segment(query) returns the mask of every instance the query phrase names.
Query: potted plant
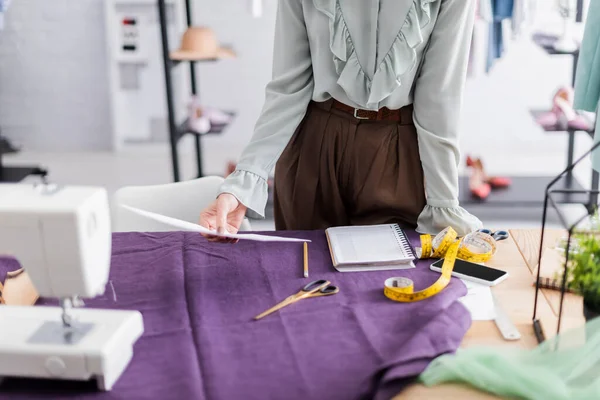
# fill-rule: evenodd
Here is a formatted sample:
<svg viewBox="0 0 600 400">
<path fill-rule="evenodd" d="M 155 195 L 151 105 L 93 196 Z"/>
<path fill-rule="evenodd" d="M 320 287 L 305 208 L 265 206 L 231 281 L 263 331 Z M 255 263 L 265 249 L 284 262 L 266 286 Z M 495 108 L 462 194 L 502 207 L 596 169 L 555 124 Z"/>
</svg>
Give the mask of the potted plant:
<svg viewBox="0 0 600 400">
<path fill-rule="evenodd" d="M 584 301 L 583 312 L 587 321 L 600 315 L 600 232 L 598 233 L 580 233 L 573 235 L 572 241 L 575 245 L 572 252 L 570 250 L 569 259 L 567 281 L 569 288 L 582 295 Z"/>
</svg>

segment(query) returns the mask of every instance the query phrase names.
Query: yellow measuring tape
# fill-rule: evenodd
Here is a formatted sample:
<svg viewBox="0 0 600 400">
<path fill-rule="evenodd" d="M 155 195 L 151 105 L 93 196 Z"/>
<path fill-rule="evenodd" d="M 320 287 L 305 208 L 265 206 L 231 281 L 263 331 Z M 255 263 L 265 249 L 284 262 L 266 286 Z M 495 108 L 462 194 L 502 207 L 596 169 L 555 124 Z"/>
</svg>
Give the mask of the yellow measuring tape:
<svg viewBox="0 0 600 400">
<path fill-rule="evenodd" d="M 427 235 L 420 235 L 421 247 L 416 249 L 417 257 L 421 259 L 436 258 L 444 258 L 441 275 L 439 279 L 432 285 L 425 289 L 417 292 L 414 291 L 414 284 L 412 280 L 403 277 L 389 278 L 384 283 L 384 293 L 389 299 L 400 302 L 414 302 L 426 299 L 439 293 L 449 284 L 454 265 L 457 258 L 477 263 L 484 262 L 490 259 L 496 251 L 496 242 L 490 235 L 480 232 L 474 232 L 460 239 L 453 228 L 448 227 L 434 237 Z"/>
</svg>

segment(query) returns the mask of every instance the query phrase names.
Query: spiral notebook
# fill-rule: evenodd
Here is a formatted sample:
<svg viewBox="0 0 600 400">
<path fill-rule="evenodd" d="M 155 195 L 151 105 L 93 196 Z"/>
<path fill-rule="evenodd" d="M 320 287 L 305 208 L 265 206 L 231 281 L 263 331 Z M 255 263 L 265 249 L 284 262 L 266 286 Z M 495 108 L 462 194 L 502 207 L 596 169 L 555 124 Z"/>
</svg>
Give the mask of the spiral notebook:
<svg viewBox="0 0 600 400">
<path fill-rule="evenodd" d="M 396 224 L 386 224 L 382 225 L 336 227 L 327 229 L 326 233 L 334 267 L 341 272 L 371 271 L 404 269 L 415 268 L 413 261 L 415 257 L 410 243 L 403 230 Z"/>
</svg>

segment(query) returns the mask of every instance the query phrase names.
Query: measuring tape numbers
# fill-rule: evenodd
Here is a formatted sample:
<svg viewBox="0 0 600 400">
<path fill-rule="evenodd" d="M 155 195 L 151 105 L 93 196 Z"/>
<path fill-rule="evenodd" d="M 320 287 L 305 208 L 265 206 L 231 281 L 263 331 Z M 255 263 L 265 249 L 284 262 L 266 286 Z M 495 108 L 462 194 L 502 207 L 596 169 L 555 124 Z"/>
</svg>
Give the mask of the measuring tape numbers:
<svg viewBox="0 0 600 400">
<path fill-rule="evenodd" d="M 451 243 L 445 254 L 446 255 L 442 267 L 442 273 L 439 279 L 432 285 L 422 291 L 414 292 L 414 286 L 413 281 L 407 278 L 390 278 L 385 281 L 384 286 L 384 293 L 389 299 L 400 302 L 414 302 L 426 299 L 435 295 L 442 291 L 449 283 L 456 258 L 460 242 L 456 241 Z"/>
<path fill-rule="evenodd" d="M 415 292 L 413 280 L 403 277 L 388 278 L 384 283 L 384 295 L 390 299 L 399 302 L 415 302 L 432 297 L 439 293 L 449 284 L 456 259 L 460 259 L 476 263 L 481 263 L 490 259 L 496 251 L 496 242 L 490 235 L 480 232 L 474 232 L 459 239 L 456 231 L 452 228 L 448 227 L 434 237 L 427 235 L 420 235 L 421 247 L 416 247 L 416 254 L 419 259 L 438 258 L 444 258 L 440 277 L 435 283 L 423 290 Z"/>
</svg>

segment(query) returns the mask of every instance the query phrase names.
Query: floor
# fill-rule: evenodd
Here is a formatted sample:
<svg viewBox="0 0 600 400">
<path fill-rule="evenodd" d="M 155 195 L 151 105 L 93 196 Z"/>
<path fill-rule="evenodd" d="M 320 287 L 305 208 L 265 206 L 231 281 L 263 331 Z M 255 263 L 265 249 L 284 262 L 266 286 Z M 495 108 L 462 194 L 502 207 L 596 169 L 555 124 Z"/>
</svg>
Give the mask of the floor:
<svg viewBox="0 0 600 400">
<path fill-rule="evenodd" d="M 529 108 L 548 108 L 554 91 L 562 85 L 570 84 L 572 60 L 569 56 L 550 57 L 529 40 L 529 33 L 524 33 L 520 39 L 508 43 L 507 54 L 494 68 L 489 75 L 470 79 L 467 84 L 462 125 L 461 150 L 464 158 L 467 154 L 483 157 L 486 167 L 491 174 L 512 175 L 556 175 L 565 167 L 566 159 L 567 136 L 561 133 L 547 134 L 537 127 L 529 114 Z M 166 183 L 171 181 L 170 158 L 168 148 L 160 143 L 143 147 L 134 146 L 117 153 L 57 153 L 25 152 L 4 157 L 9 164 L 38 163 L 50 168 L 52 181 L 65 184 L 102 185 L 112 192 L 122 186 Z M 505 228 L 538 227 L 541 221 L 541 209 L 514 208 L 504 209 L 492 208 L 483 206 L 469 209 L 484 221 L 486 225 Z M 223 175 L 225 168 L 223 161 L 232 150 L 230 146 L 224 148 L 217 139 L 205 142 L 204 161 L 205 173 Z M 180 142 L 183 177 L 194 177 L 195 168 L 191 137 L 189 142 Z M 586 161 L 574 173 L 581 182 L 590 182 L 590 163 Z M 576 140 L 576 154 L 580 155 L 590 147 L 591 141 L 584 133 Z M 272 220 L 254 222 L 253 227 L 258 230 L 273 229 Z"/>
</svg>

